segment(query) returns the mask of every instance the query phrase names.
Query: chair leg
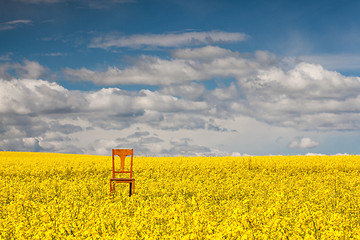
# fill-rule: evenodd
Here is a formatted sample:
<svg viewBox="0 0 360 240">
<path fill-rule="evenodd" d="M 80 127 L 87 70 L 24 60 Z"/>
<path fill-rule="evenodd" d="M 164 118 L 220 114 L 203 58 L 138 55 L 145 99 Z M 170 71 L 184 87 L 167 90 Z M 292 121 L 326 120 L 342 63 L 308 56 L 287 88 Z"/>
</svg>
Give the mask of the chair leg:
<svg viewBox="0 0 360 240">
<path fill-rule="evenodd" d="M 113 181 L 110 181 L 110 195 L 113 196 L 114 194 L 115 189 L 115 185 Z"/>
<path fill-rule="evenodd" d="M 135 194 L 135 179 L 132 184 L 132 194 Z"/>
<path fill-rule="evenodd" d="M 128 184 L 130 184 L 129 187 L 129 196 L 133 196 L 131 195 L 135 193 L 135 181 L 133 181 Z M 114 196 L 115 190 L 115 183 L 117 182 L 111 181 L 110 182 L 110 196 Z"/>
</svg>

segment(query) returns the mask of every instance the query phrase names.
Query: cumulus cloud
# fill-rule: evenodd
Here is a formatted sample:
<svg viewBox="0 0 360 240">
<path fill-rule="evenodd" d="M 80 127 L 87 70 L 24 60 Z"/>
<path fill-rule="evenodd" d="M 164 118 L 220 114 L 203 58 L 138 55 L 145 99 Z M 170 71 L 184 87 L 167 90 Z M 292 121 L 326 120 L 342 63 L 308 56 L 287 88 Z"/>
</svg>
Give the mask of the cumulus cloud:
<svg viewBox="0 0 360 240">
<path fill-rule="evenodd" d="M 100 48 L 123 47 L 133 47 L 133 48 L 146 46 L 157 47 L 176 47 L 190 45 L 203 45 L 219 43 L 237 42 L 244 41 L 248 39 L 247 35 L 243 33 L 232 32 L 214 31 L 208 32 L 191 32 L 179 33 L 157 34 L 140 34 L 128 36 L 120 36 L 110 35 L 98 37 L 94 38 L 89 46 L 91 48 Z"/>
<path fill-rule="evenodd" d="M 70 112 L 81 110 L 86 100 L 76 93 L 71 93 L 66 89 L 55 83 L 52 83 L 42 80 L 24 79 L 0 80 L 0 114 L 11 114 L 36 115 L 54 113 L 72 113 Z"/>
<path fill-rule="evenodd" d="M 313 148 L 319 145 L 319 142 L 314 141 L 311 139 L 307 137 L 304 137 L 299 140 L 292 141 L 289 146 L 289 148 L 299 148 L 303 149 L 308 148 Z"/>
<path fill-rule="evenodd" d="M 7 62 L 0 64 L 0 78 L 4 79 L 19 78 L 25 78 L 36 79 L 45 76 L 48 71 L 48 69 L 40 64 L 39 62 L 35 61 L 23 60 L 23 64 L 17 63 L 11 63 Z"/>
<path fill-rule="evenodd" d="M 19 64 L 15 64 L 14 67 L 14 69 L 18 72 L 18 76 L 21 78 L 27 78 L 36 79 L 42 76 L 46 73 L 47 69 L 35 61 L 24 60 L 24 64 L 23 65 Z"/>
<path fill-rule="evenodd" d="M 194 49 L 187 48 L 185 49 L 179 49 L 171 52 L 173 57 L 183 59 L 207 59 L 233 56 L 237 57 L 241 55 L 240 54 L 227 49 L 222 48 L 215 46 L 205 46 L 205 47 Z"/>
<path fill-rule="evenodd" d="M 248 114 L 273 124 L 277 123 L 281 125 L 305 130 L 312 129 L 326 130 L 331 129 L 341 130 L 358 129 L 360 126 L 358 121 L 354 120 L 359 114 L 359 110 L 358 106 L 360 98 L 358 92 L 360 89 L 360 77 L 347 77 L 333 71 L 326 70 L 322 66 L 306 63 L 299 63 L 293 68 L 287 71 L 278 67 L 273 67 L 266 69 L 261 69 L 253 76 L 252 81 L 245 82 L 240 79 L 239 81 L 246 95 L 247 101 L 251 106 L 245 110 L 243 104 L 234 103 L 233 108 L 242 111 L 246 111 Z"/>
<path fill-rule="evenodd" d="M 64 70 L 71 77 L 75 77 L 101 85 L 116 84 L 134 84 L 157 85 L 162 86 L 158 93 L 154 93 L 154 97 L 159 93 L 171 96 L 176 96 L 181 100 L 195 101 L 197 107 L 203 106 L 201 113 L 226 117 L 245 115 L 270 124 L 304 130 L 347 130 L 360 129 L 360 78 L 345 76 L 337 72 L 328 70 L 320 65 L 303 62 L 297 62 L 291 65 L 286 61 L 268 52 L 260 51 L 250 54 L 243 54 L 213 46 L 201 47 L 203 48 L 178 50 L 172 53 L 173 59 L 162 59 L 158 57 L 141 56 L 135 64 L 124 69 L 112 67 L 102 73 L 83 68 L 79 70 L 69 69 Z M 234 79 L 229 85 L 218 86 L 213 90 L 207 90 L 201 82 L 215 79 Z M 194 121 L 195 125 L 202 126 L 201 121 Z"/>
<path fill-rule="evenodd" d="M 144 111 L 153 112 L 169 113 L 184 112 L 199 112 L 207 109 L 207 102 L 197 101 L 191 102 L 187 100 L 178 98 L 170 95 L 166 95 L 156 91 L 144 90 L 133 92 L 126 91 L 116 88 L 106 88 L 93 92 L 88 92 L 70 91 L 55 83 L 42 80 L 24 79 L 13 79 L 11 80 L 0 80 L 0 93 L 1 98 L 0 107 L 0 113 L 7 114 L 33 114 L 81 113 L 102 112 L 107 112 L 117 117 L 126 116 L 134 116 L 139 114 L 143 115 Z"/>
<path fill-rule="evenodd" d="M 257 69 L 261 68 L 261 64 L 266 61 L 262 55 L 258 53 L 254 56 L 258 61 L 249 60 L 236 53 L 229 54 L 225 54 L 228 50 L 223 51 L 217 47 L 210 47 L 212 46 L 193 50 L 186 50 L 182 54 L 179 50 L 174 55 L 175 57 L 181 55 L 182 58 L 174 58 L 169 60 L 151 56 L 141 56 L 137 61 L 135 65 L 122 69 L 115 67 L 109 67 L 106 71 L 96 72 L 85 68 L 79 69 L 73 69 L 67 68 L 63 71 L 71 78 L 76 78 L 85 81 L 89 81 L 99 85 L 128 84 L 157 85 L 161 85 L 180 84 L 196 80 L 199 81 L 208 80 L 215 76 L 224 77 L 235 76 L 240 77 L 244 77 L 252 73 Z M 203 58 L 199 57 L 203 54 Z M 217 52 L 220 54 L 213 54 Z"/>
<path fill-rule="evenodd" d="M 136 65 L 125 69 L 120 69 L 116 67 L 109 67 L 106 71 L 100 72 L 96 72 L 85 68 L 79 69 L 73 69 L 67 68 L 63 71 L 70 77 L 92 82 L 98 85 L 130 84 L 160 85 L 165 84 L 173 84 L 186 82 L 198 79 L 202 80 L 206 78 L 204 74 L 194 68 L 191 62 L 179 59 L 171 60 L 166 60 L 158 58 L 158 57 L 142 56 L 138 61 Z"/>
<path fill-rule="evenodd" d="M 1 134 L 0 141 L 0 150 L 27 151 L 39 151 L 62 152 L 67 152 L 82 153 L 82 151 L 79 147 L 75 145 L 76 139 L 73 139 L 67 136 L 69 133 L 78 132 L 82 129 L 80 126 L 76 126 L 72 124 L 64 124 L 60 123 L 67 117 L 62 117 L 61 120 L 51 119 L 46 116 L 36 116 L 12 114 L 1 114 L 2 116 L 0 120 L 0 130 Z"/>
<path fill-rule="evenodd" d="M 135 124 L 141 123 L 157 129 L 165 129 L 173 131 L 180 128 L 191 129 L 204 128 L 206 122 L 200 114 L 208 108 L 205 101 L 193 101 L 179 98 L 159 92 L 146 90 L 136 91 L 126 91 L 116 88 L 110 88 L 92 92 L 71 91 L 53 82 L 31 79 L 14 79 L 8 80 L 0 79 L 0 113 L 2 117 L 0 121 L 0 150 L 48 151 L 65 152 L 88 152 L 77 145 L 77 140 L 72 135 L 93 129 L 99 129 L 103 131 L 125 129 Z M 123 142 L 133 146 L 137 145 L 140 150 L 143 145 L 143 153 L 153 149 L 149 146 L 165 141 L 157 136 L 145 131 L 129 134 L 130 142 Z M 104 153 L 109 150 L 104 141 L 103 150 L 92 148 L 94 153 Z M 164 150 L 160 148 L 156 151 L 160 153 Z M 114 143 L 109 143 L 113 148 Z"/>
<path fill-rule="evenodd" d="M 144 110 L 162 112 L 170 112 L 198 111 L 205 110 L 207 107 L 206 102 L 190 102 L 186 100 L 177 98 L 169 95 L 165 95 L 158 92 L 157 91 L 153 92 L 149 90 L 141 90 L 138 92 L 129 92 L 115 88 L 109 88 L 94 92 L 86 95 L 86 99 L 88 103 L 88 109 L 92 111 L 111 111 L 116 114 L 121 115 L 126 115 L 140 112 L 144 112 Z"/>
<path fill-rule="evenodd" d="M 111 68 L 107 71 L 99 72 L 87 69 L 65 69 L 71 78 L 73 76 L 105 86 L 109 84 L 146 84 L 159 86 L 156 91 L 145 90 L 129 91 L 114 87 L 88 92 L 69 90 L 55 83 L 33 79 L 44 74 L 46 69 L 37 62 L 26 61 L 22 64 L 14 63 L 0 64 L 0 75 L 5 76 L 0 82 L 0 112 L 3 116 L 0 123 L 0 132 L 4 133 L 0 139 L 0 149 L 6 149 L 17 144 L 23 149 L 65 149 L 68 145 L 70 135 L 73 143 L 74 137 L 85 131 L 103 132 L 122 131 L 140 123 L 154 130 L 175 134 L 180 129 L 187 131 L 208 131 L 228 134 L 246 126 L 227 127 L 220 124 L 220 120 L 235 119 L 241 115 L 274 126 L 284 127 L 288 129 L 325 131 L 344 130 L 360 130 L 360 78 L 346 76 L 313 63 L 296 62 L 292 64 L 270 53 L 261 51 L 249 55 L 212 46 L 198 48 L 173 51 L 170 59 L 142 55 L 135 64 L 123 69 Z M 99 140 L 99 144 L 104 144 L 100 151 L 91 144 L 94 153 L 104 153 L 116 143 L 120 146 L 137 146 L 142 153 L 151 152 L 158 154 L 211 154 L 220 152 L 198 142 L 190 146 L 191 139 L 178 137 L 182 142 L 170 141 L 148 130 L 129 133 L 127 139 L 121 137 Z M 301 138 L 290 143 L 289 148 L 306 148 L 317 147 L 319 143 L 309 138 Z M 203 81 L 221 82 L 214 87 L 208 88 Z M 14 70 L 19 78 L 9 76 Z M 74 146 L 73 151 L 83 151 Z"/>
</svg>

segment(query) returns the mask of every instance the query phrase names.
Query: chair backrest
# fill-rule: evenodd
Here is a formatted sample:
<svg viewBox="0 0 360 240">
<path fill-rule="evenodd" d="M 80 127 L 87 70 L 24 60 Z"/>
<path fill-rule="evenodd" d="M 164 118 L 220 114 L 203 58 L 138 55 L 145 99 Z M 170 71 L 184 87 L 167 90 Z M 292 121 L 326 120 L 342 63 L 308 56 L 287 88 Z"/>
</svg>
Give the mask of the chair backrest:
<svg viewBox="0 0 360 240">
<path fill-rule="evenodd" d="M 133 159 L 133 149 L 112 149 L 112 164 L 113 168 L 112 170 L 113 174 L 113 178 L 115 178 L 115 174 L 118 173 L 128 173 L 130 174 L 130 178 L 132 178 Z M 125 170 L 125 159 L 127 156 L 131 156 L 130 169 L 131 170 Z M 115 164 L 115 156 L 119 156 L 120 158 L 120 171 L 116 171 Z"/>
</svg>

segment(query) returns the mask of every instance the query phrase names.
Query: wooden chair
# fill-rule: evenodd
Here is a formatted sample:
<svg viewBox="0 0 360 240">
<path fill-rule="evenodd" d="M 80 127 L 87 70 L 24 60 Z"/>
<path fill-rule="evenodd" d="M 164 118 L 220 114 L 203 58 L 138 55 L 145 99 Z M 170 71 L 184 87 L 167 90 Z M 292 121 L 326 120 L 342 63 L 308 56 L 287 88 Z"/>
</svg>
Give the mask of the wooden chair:
<svg viewBox="0 0 360 240">
<path fill-rule="evenodd" d="M 112 149 L 112 177 L 110 180 L 110 193 L 112 196 L 115 191 L 115 183 L 128 183 L 130 184 L 129 195 L 130 197 L 133 193 L 134 195 L 135 187 L 135 180 L 132 176 L 133 160 L 133 149 Z M 125 160 L 127 156 L 131 156 L 130 169 L 131 170 L 125 170 Z M 116 171 L 115 164 L 115 156 L 119 156 L 120 158 L 120 171 Z M 114 176 L 118 173 L 119 174 L 125 174 L 129 173 L 129 178 L 117 178 Z"/>
</svg>

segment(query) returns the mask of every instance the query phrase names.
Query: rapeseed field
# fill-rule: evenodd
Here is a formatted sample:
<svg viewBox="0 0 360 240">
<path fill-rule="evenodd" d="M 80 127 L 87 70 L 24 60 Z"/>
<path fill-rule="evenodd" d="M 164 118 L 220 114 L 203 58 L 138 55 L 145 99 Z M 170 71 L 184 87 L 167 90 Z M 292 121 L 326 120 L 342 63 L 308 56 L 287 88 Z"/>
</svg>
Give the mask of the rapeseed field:
<svg viewBox="0 0 360 240">
<path fill-rule="evenodd" d="M 274 156 L 252 157 L 134 157 L 135 195 L 128 197 L 129 184 L 117 184 L 117 192 L 112 198 L 109 194 L 109 179 L 111 175 L 111 156 L 98 156 L 42 153 L 0 152 L 0 239 L 360 239 L 360 156 Z"/>
</svg>

